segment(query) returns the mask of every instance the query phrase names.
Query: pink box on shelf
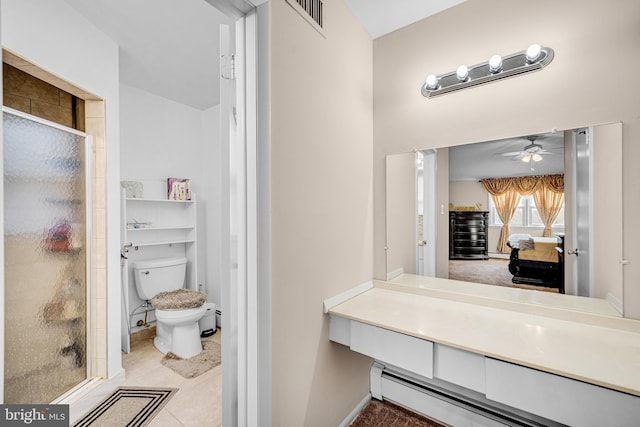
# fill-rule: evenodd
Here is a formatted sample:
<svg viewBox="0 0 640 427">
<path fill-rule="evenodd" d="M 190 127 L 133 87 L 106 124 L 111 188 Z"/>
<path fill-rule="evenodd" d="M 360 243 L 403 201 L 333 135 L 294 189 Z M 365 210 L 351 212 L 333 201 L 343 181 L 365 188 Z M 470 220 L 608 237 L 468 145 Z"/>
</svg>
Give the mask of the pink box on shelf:
<svg viewBox="0 0 640 427">
<path fill-rule="evenodd" d="M 167 178 L 167 192 L 169 200 L 191 200 L 190 179 L 180 178 Z"/>
</svg>

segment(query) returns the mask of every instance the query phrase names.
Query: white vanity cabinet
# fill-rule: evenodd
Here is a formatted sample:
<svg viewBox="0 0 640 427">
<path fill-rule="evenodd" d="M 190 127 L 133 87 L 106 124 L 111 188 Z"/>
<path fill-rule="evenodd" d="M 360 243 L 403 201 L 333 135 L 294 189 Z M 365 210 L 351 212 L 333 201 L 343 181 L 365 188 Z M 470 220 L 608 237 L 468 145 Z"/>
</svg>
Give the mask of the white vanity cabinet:
<svg viewBox="0 0 640 427">
<path fill-rule="evenodd" d="M 640 417 L 640 373 L 637 368 L 640 352 L 640 325 L 632 320 L 595 316 L 587 322 L 560 320 L 552 314 L 532 314 L 530 308 L 516 304 L 509 308 L 496 308 L 492 301 L 466 298 L 461 302 L 459 297 L 409 287 L 406 292 L 374 287 L 324 310 L 329 314 L 330 339 L 376 360 L 370 374 L 372 397 L 391 400 L 452 425 L 504 425 L 505 420 L 523 420 L 545 425 L 596 426 L 636 426 Z M 564 317 L 566 313 L 556 312 L 557 316 Z"/>
</svg>

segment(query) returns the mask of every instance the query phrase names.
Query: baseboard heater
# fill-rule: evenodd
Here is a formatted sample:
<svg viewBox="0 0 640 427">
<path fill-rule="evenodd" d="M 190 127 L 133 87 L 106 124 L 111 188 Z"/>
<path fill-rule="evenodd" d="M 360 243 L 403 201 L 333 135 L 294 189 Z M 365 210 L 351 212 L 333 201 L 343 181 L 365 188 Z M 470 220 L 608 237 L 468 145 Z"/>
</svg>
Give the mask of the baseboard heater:
<svg viewBox="0 0 640 427">
<path fill-rule="evenodd" d="M 564 425 L 490 400 L 479 393 L 436 379 L 419 378 L 402 369 L 375 362 L 371 370 L 371 396 L 380 400 L 387 400 L 447 424 L 457 426 L 470 426 L 557 427 Z"/>
</svg>

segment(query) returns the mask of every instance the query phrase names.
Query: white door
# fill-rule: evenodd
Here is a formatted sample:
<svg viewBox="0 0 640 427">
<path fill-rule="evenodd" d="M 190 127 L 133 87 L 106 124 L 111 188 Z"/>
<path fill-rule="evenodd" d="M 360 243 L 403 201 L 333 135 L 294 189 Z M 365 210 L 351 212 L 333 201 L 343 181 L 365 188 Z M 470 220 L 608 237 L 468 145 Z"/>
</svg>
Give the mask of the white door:
<svg viewBox="0 0 640 427">
<path fill-rule="evenodd" d="M 575 257 L 575 269 L 574 278 L 577 295 L 584 296 L 591 296 L 592 292 L 591 273 L 590 252 L 592 213 L 591 209 L 592 203 L 592 170 L 591 133 L 586 129 L 577 129 L 574 133 L 574 153 L 573 157 L 574 165 L 574 194 L 575 206 L 574 235 L 575 247 L 565 247 L 566 257 Z"/>
<path fill-rule="evenodd" d="M 436 231 L 437 225 L 436 180 L 436 153 L 433 149 L 421 152 L 422 158 L 421 179 L 419 199 L 419 215 L 422 215 L 422 227 L 418 227 L 422 234 L 418 236 L 418 250 L 422 253 L 421 262 L 419 268 L 419 274 L 434 277 L 436 276 Z"/>
<path fill-rule="evenodd" d="M 231 425 L 237 424 L 237 412 L 234 407 L 237 403 L 238 384 L 237 321 L 235 314 L 235 306 L 237 302 L 237 261 L 234 234 L 234 224 L 232 220 L 235 216 L 236 207 L 232 200 L 236 190 L 232 187 L 231 170 L 231 141 L 235 132 L 235 82 L 233 74 L 233 64 L 232 57 L 235 53 L 232 43 L 234 28 L 222 24 L 220 28 L 220 121 L 222 146 L 221 151 L 221 186 L 223 206 L 226 204 L 230 209 L 221 209 L 221 236 L 229 236 L 228 240 L 223 238 L 221 242 L 221 270 L 220 274 L 221 290 L 221 326 L 225 331 L 222 338 L 222 357 L 225 363 L 222 373 L 223 387 L 223 419 L 231 421 Z"/>
<path fill-rule="evenodd" d="M 221 294 L 224 330 L 222 348 L 224 367 L 222 375 L 223 389 L 223 418 L 225 426 L 238 426 L 257 425 L 259 416 L 258 399 L 258 350 L 257 227 L 257 143 L 257 83 L 256 68 L 257 46 L 256 42 L 257 14 L 256 9 L 250 9 L 237 19 L 234 26 L 221 26 L 220 32 L 221 76 L 221 138 L 223 142 L 222 157 L 229 162 L 222 161 L 222 190 L 228 189 L 227 197 L 229 209 L 221 215 L 222 234 L 230 237 L 222 243 L 221 278 Z"/>
</svg>

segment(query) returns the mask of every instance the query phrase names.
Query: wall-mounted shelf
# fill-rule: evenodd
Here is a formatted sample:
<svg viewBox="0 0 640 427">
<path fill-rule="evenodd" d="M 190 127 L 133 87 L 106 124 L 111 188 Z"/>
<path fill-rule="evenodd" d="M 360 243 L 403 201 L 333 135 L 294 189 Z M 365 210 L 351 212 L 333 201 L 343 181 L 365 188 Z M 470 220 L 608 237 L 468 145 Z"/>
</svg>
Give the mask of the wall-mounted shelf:
<svg viewBox="0 0 640 427">
<path fill-rule="evenodd" d="M 123 317 L 122 347 L 125 352 L 130 351 L 130 333 L 146 328 L 137 324 L 139 320 L 144 319 L 150 323 L 155 321 L 154 311 L 149 311 L 145 317 L 143 306 L 144 303 L 137 294 L 131 264 L 136 261 L 163 258 L 185 257 L 188 261 L 184 288 L 198 290 L 197 272 L 196 195 L 192 193 L 192 200 L 172 200 L 156 198 L 127 198 L 124 188 L 121 193 L 121 240 L 123 248 L 125 271 L 123 278 Z"/>
<path fill-rule="evenodd" d="M 189 200 L 178 200 L 160 199 L 156 199 L 134 198 L 126 198 L 124 199 L 128 202 L 133 202 L 156 203 L 179 204 L 190 204 L 195 203 L 195 199 Z"/>
<path fill-rule="evenodd" d="M 195 243 L 195 240 L 168 240 L 166 241 L 157 241 L 145 243 L 132 243 L 132 247 L 135 249 L 141 247 L 155 246 L 170 245 L 178 244 L 191 243 Z"/>
<path fill-rule="evenodd" d="M 169 230 L 181 230 L 179 229 L 186 230 L 192 229 L 195 227 L 191 226 L 160 226 L 140 227 L 135 228 L 137 227 L 130 228 L 132 227 L 127 226 L 127 231 L 129 232 L 146 231 Z"/>
</svg>

